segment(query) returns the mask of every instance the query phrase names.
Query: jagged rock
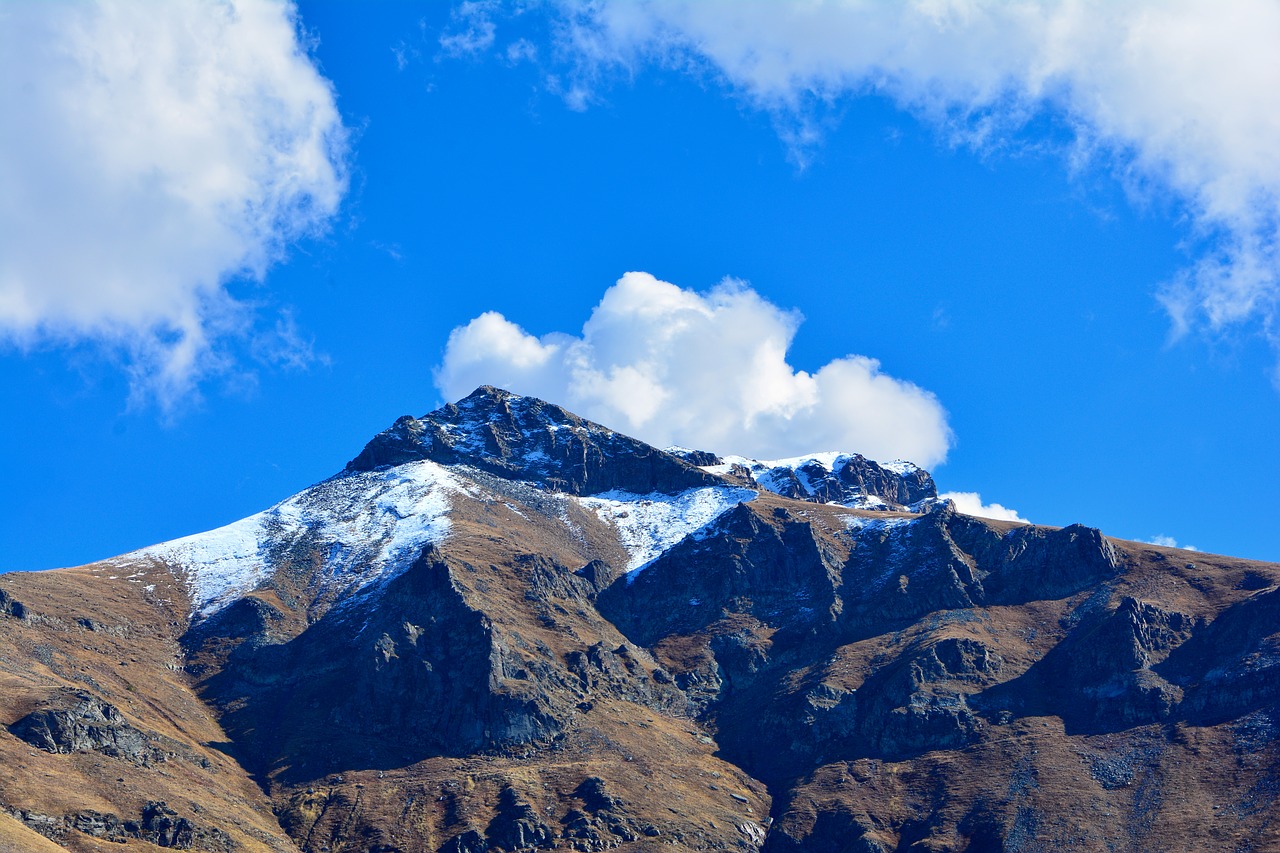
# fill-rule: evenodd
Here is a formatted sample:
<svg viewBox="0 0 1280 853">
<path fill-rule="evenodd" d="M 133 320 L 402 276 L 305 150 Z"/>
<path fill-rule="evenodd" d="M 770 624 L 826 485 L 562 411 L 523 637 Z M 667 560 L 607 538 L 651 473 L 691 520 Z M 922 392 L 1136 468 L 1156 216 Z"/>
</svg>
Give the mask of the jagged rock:
<svg viewBox="0 0 1280 853">
<path fill-rule="evenodd" d="M 1120 557 L 1111 542 L 1096 529 L 1074 524 L 1059 530 L 1029 526 L 1014 529 L 1005 536 L 1007 551 L 1000 563 L 992 567 L 989 575 L 984 582 L 990 601 L 994 603 L 1018 603 L 1040 599 L 1063 598 L 1114 577 L 1121 569 Z"/>
<path fill-rule="evenodd" d="M 228 709 L 222 721 L 244 751 L 244 761 L 264 772 L 304 743 L 320 737 L 334 746 L 310 757 L 309 778 L 376 756 L 383 765 L 546 740 L 558 734 L 571 704 L 558 711 L 540 700 L 546 691 L 529 691 L 512 685 L 543 683 L 549 678 L 530 679 L 526 664 L 516 662 L 486 616 L 471 607 L 453 577 L 454 567 L 430 550 L 382 590 L 377 611 L 332 610 L 287 643 L 238 647 L 232 664 L 205 682 L 206 697 Z M 354 645 L 350 638 L 363 635 L 367 640 Z"/>
<path fill-rule="evenodd" d="M 707 451 L 693 450 L 680 447 L 668 447 L 664 451 L 692 465 L 699 467 L 709 467 L 723 464 L 723 460 L 715 454 Z"/>
<path fill-rule="evenodd" d="M 17 737 L 38 748 L 56 754 L 95 752 L 145 765 L 164 759 L 164 753 L 151 744 L 152 737 L 131 725 L 114 706 L 86 692 L 58 695 L 50 706 L 32 712 L 9 726 L 9 731 Z"/>
<path fill-rule="evenodd" d="M 973 700 L 985 710 L 1010 709 L 1019 714 L 1058 713 L 1071 730 L 1095 732 L 1111 731 L 1169 720 L 1182 698 L 1181 690 L 1150 669 L 1192 634 L 1193 621 L 1183 614 L 1166 610 L 1126 596 L 1114 610 L 1083 616 L 1069 635 L 1021 677 L 994 688 Z"/>
<path fill-rule="evenodd" d="M 595 581 L 603 582 L 609 571 L 601 561 L 593 561 L 575 573 L 540 554 L 515 554 L 513 562 L 523 575 L 527 585 L 526 600 L 544 602 L 554 598 L 577 600 L 591 600 L 599 588 Z"/>
<path fill-rule="evenodd" d="M 858 531 L 856 544 L 843 570 L 844 587 L 861 591 L 859 595 L 850 598 L 846 619 L 853 626 L 883 625 L 888 621 L 906 621 L 936 611 L 971 607 L 986 600 L 984 581 L 991 568 L 979 565 L 979 560 L 964 551 L 951 536 L 951 529 L 957 518 L 949 504 L 941 504 L 919 520 L 899 519 L 865 522 Z"/>
<path fill-rule="evenodd" d="M 591 495 L 616 489 L 641 494 L 657 492 L 672 494 L 699 486 L 724 485 L 724 481 L 676 457 L 535 398 L 519 396 L 484 385 L 459 403 L 447 405 L 418 419 L 406 416 L 373 439 L 347 467 L 347 471 L 364 471 L 426 458 L 444 464 L 467 464 L 506 478 L 534 482 L 553 490 L 579 495 Z"/>
<path fill-rule="evenodd" d="M 856 720 L 856 738 L 846 742 L 846 752 L 834 752 L 838 756 L 851 758 L 871 755 L 900 758 L 937 748 L 958 748 L 973 741 L 985 725 L 968 704 L 968 691 L 996 682 L 1002 666 L 1002 659 L 978 640 L 964 638 L 944 638 L 909 653 L 868 677 L 857 691 L 859 713 Z M 828 756 L 832 755 L 836 732 L 829 732 L 825 738 Z"/>
<path fill-rule="evenodd" d="M 70 827 L 77 831 L 94 837 L 122 843 L 130 836 L 126 829 L 125 822 L 116 815 L 89 810 L 69 816 Z"/>
<path fill-rule="evenodd" d="M 829 468 L 825 459 L 814 458 L 803 460 L 794 465 L 781 465 L 765 470 L 753 470 L 752 475 L 757 483 L 768 490 L 786 497 L 822 503 L 837 503 L 856 506 L 866 505 L 865 498 L 877 498 L 884 502 L 886 508 L 899 508 L 937 497 L 937 488 L 928 472 L 911 465 L 885 467 L 858 454 L 842 454 L 832 458 Z"/>
<path fill-rule="evenodd" d="M 521 800 L 513 788 L 507 787 L 500 792 L 497 813 L 486 829 L 486 836 L 490 849 L 509 851 L 536 849 L 548 849 L 555 846 L 555 831 L 542 821 L 533 807 L 528 803 Z"/>
<path fill-rule="evenodd" d="M 617 684 L 630 681 L 637 671 L 638 667 L 629 649 L 624 644 L 612 650 L 606 648 L 603 643 L 595 643 L 584 651 L 572 651 L 566 657 L 566 664 L 569 670 L 581 679 L 584 687 L 596 687 L 604 680 Z"/>
<path fill-rule="evenodd" d="M 283 627 L 285 615 L 279 608 L 257 596 L 251 595 L 241 598 L 215 613 L 211 618 L 196 623 L 184 637 L 184 642 L 190 662 L 187 670 L 198 676 L 208 671 L 224 667 L 229 657 L 239 651 L 240 655 L 247 656 L 261 647 L 281 643 L 289 638 Z M 276 678 L 279 673 L 263 672 L 263 676 L 268 679 Z"/>
<path fill-rule="evenodd" d="M 669 634 L 694 634 L 720 619 L 725 612 L 746 613 L 781 630 L 782 636 L 773 638 L 774 644 L 794 635 L 805 635 L 833 621 L 839 561 L 819 544 L 809 523 L 792 515 L 764 520 L 752 504 L 741 504 L 723 514 L 710 528 L 676 545 L 638 575 L 618 580 L 600 595 L 597 608 L 639 646 L 651 646 Z"/>
<path fill-rule="evenodd" d="M 1210 724 L 1240 717 L 1280 701 L 1280 588 L 1256 593 L 1227 609 L 1192 635 L 1154 669 L 1186 692 L 1180 711 L 1196 722 Z"/>
<path fill-rule="evenodd" d="M 489 847 L 487 840 L 478 830 L 471 829 L 453 837 L 440 847 L 438 853 L 488 853 Z"/>
<path fill-rule="evenodd" d="M 701 714 L 719 698 L 724 689 L 726 676 L 711 649 L 710 637 L 667 637 L 654 648 L 669 664 L 674 683 L 683 692 L 691 710 Z"/>
<path fill-rule="evenodd" d="M 593 813 L 616 810 L 623 806 L 623 802 L 610 793 L 606 782 L 601 778 L 593 776 L 583 780 L 575 791 L 575 796 L 581 800 L 586 808 Z"/>
<path fill-rule="evenodd" d="M 25 618 L 27 612 L 25 606 L 19 601 L 15 599 L 8 593 L 4 589 L 0 588 L 0 616 L 6 616 L 21 619 Z"/>
<path fill-rule="evenodd" d="M 126 820 L 114 814 L 88 810 L 57 817 L 24 810 L 5 810 L 14 818 L 32 830 L 60 844 L 67 841 L 70 833 L 75 832 L 110 842 L 124 844 L 131 840 L 144 841 L 161 848 L 202 851 L 209 853 L 233 853 L 240 848 L 227 833 L 219 828 L 202 826 L 180 816 L 163 801 L 150 801 L 143 808 L 137 820 Z"/>
<path fill-rule="evenodd" d="M 620 576 L 623 572 L 598 559 L 593 559 L 574 573 L 584 579 L 591 585 L 592 593 L 590 597 L 594 600 L 594 595 L 606 588 Z"/>
<path fill-rule="evenodd" d="M 142 812 L 140 822 L 125 822 L 126 832 L 132 837 L 149 842 L 157 846 L 178 849 L 189 849 L 229 851 L 236 847 L 227 834 L 219 829 L 199 827 L 186 818 L 180 816 L 163 801 L 147 803 Z"/>
<path fill-rule="evenodd" d="M 848 619 L 858 624 L 883 624 L 885 619 L 911 620 L 931 612 L 991 604 L 1017 604 L 1033 600 L 1063 598 L 1113 577 L 1122 569 L 1115 547 L 1098 530 L 1077 525 L 1056 530 L 1029 526 L 1014 528 L 1001 536 L 978 520 L 958 514 L 949 502 L 933 506 L 922 518 L 864 522 L 857 534 L 857 543 L 844 570 L 844 586 L 864 591 L 850 602 Z"/>
<path fill-rule="evenodd" d="M 594 776 L 585 778 L 575 791 L 574 796 L 583 803 L 583 809 L 571 809 L 562 819 L 562 835 L 572 849 L 583 851 L 597 851 L 612 848 L 623 842 L 631 842 L 652 834 L 645 831 L 649 824 L 641 825 L 631 816 L 624 801 L 612 794 L 604 780 Z"/>
</svg>

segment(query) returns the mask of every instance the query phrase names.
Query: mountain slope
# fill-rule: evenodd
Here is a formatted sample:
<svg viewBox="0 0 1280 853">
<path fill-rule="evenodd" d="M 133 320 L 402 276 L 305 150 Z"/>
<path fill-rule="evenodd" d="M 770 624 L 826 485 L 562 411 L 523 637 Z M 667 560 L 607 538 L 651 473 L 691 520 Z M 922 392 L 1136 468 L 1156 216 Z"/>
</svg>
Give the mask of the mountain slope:
<svg viewBox="0 0 1280 853">
<path fill-rule="evenodd" d="M 544 402 L 484 387 L 466 399 L 382 432 L 338 475 L 240 523 L 82 568 L 0 577 L 0 808 L 12 824 L 72 850 L 135 849 L 394 851 L 765 849 L 773 851 L 1266 849 L 1277 844 L 1280 566 L 1112 540 L 1082 525 L 1059 529 L 967 518 L 937 498 L 931 477 L 913 466 L 836 453 L 765 463 L 676 449 L 664 453 Z"/>
</svg>

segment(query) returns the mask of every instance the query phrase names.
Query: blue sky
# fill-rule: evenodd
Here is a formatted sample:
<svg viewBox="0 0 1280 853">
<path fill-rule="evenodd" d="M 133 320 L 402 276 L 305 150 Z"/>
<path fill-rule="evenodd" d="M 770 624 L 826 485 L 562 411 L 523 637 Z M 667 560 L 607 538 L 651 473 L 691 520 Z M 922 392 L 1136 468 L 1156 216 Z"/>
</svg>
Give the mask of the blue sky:
<svg viewBox="0 0 1280 853">
<path fill-rule="evenodd" d="M 1279 129 L 1247 117 L 1278 114 L 1277 17 L 1268 5 L 1240 2 L 1228 16 L 1196 3 L 1149 6 L 1141 27 L 1107 4 L 1055 4 L 1011 21 L 998 4 L 952 3 L 953 21 L 874 4 L 813 3 L 802 16 L 782 4 L 672 3 L 578 4 L 299 4 L 172 5 L 144 20 L 126 6 L 15 4 L 0 14 L 6 121 L 0 135 L 0 319 L 2 571 L 74 565 L 226 523 L 257 511 L 336 471 L 399 414 L 424 412 L 482 380 L 545 396 L 644 438 L 779 456 L 836 448 L 926 462 L 944 491 L 975 492 L 1041 524 L 1085 523 L 1126 539 L 1166 537 L 1213 552 L 1280 560 L 1269 490 L 1280 474 L 1274 333 Z"/>
</svg>

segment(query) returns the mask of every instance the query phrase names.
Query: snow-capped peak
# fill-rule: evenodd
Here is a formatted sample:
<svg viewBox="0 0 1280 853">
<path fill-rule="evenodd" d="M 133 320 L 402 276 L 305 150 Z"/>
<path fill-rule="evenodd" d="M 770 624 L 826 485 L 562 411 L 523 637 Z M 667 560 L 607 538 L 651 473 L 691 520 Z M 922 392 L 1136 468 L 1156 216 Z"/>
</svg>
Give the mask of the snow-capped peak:
<svg viewBox="0 0 1280 853">
<path fill-rule="evenodd" d="M 635 573 L 685 537 L 703 529 L 731 507 L 754 498 L 762 488 L 789 497 L 874 510 L 903 509 L 937 498 L 929 474 L 901 460 L 881 465 L 856 454 L 832 451 L 774 460 L 757 460 L 674 447 L 664 452 L 546 402 L 485 386 L 466 398 L 418 418 L 404 417 L 373 439 L 339 475 L 311 487 L 265 511 L 219 529 L 153 546 L 130 556 L 164 560 L 188 583 L 194 615 L 206 617 L 270 580 L 278 570 L 307 565 L 302 573 L 313 601 L 334 602 L 407 569 L 427 545 L 442 543 L 451 529 L 450 512 L 456 501 L 490 496 L 493 476 L 513 483 L 503 489 L 533 489 L 556 502 L 577 501 L 614 530 L 628 557 L 627 571 Z"/>
</svg>

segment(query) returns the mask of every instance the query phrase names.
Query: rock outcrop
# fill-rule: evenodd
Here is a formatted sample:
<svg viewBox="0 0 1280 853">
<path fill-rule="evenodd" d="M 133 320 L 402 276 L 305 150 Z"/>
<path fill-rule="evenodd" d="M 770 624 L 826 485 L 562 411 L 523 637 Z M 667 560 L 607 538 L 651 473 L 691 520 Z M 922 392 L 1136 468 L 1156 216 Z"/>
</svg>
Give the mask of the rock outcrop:
<svg viewBox="0 0 1280 853">
<path fill-rule="evenodd" d="M 136 819 L 125 819 L 115 814 L 88 810 L 56 817 L 27 810 L 6 810 L 9 815 L 30 829 L 60 844 L 76 844 L 76 836 L 80 835 L 124 845 L 133 840 L 142 841 L 161 848 L 180 850 L 207 851 L 211 853 L 233 853 L 240 848 L 227 833 L 215 827 L 204 826 L 180 815 L 164 802 L 147 802 Z"/>
<path fill-rule="evenodd" d="M 584 496 L 617 490 L 641 494 L 656 492 L 672 494 L 689 488 L 722 484 L 721 480 L 676 457 L 536 398 L 523 397 L 485 385 L 455 404 L 449 404 L 420 418 L 401 417 L 391 428 L 376 436 L 346 468 L 351 471 L 364 471 L 426 458 L 442 464 L 465 464 L 510 479 L 533 482 L 555 491 Z"/>
<path fill-rule="evenodd" d="M 51 753 L 67 754 L 92 752 L 145 765 L 164 760 L 165 753 L 154 744 L 156 738 L 131 725 L 116 707 L 89 693 L 77 692 L 58 695 L 45 706 L 28 714 L 9 726 L 9 732 L 29 744 Z"/>
<path fill-rule="evenodd" d="M 4 589 L 0 589 L 0 617 L 9 617 L 21 619 L 25 617 L 26 613 L 26 608 L 21 602 L 15 599 L 8 593 Z"/>
<path fill-rule="evenodd" d="M 938 497 L 936 486 L 929 472 L 905 462 L 882 464 L 855 453 L 828 453 L 785 460 L 763 461 L 738 457 L 723 458 L 709 452 L 669 447 L 669 452 L 690 464 L 718 474 L 738 483 L 750 484 L 787 498 L 825 504 L 834 503 L 857 508 L 889 510 L 912 507 L 919 508 Z"/>
</svg>

